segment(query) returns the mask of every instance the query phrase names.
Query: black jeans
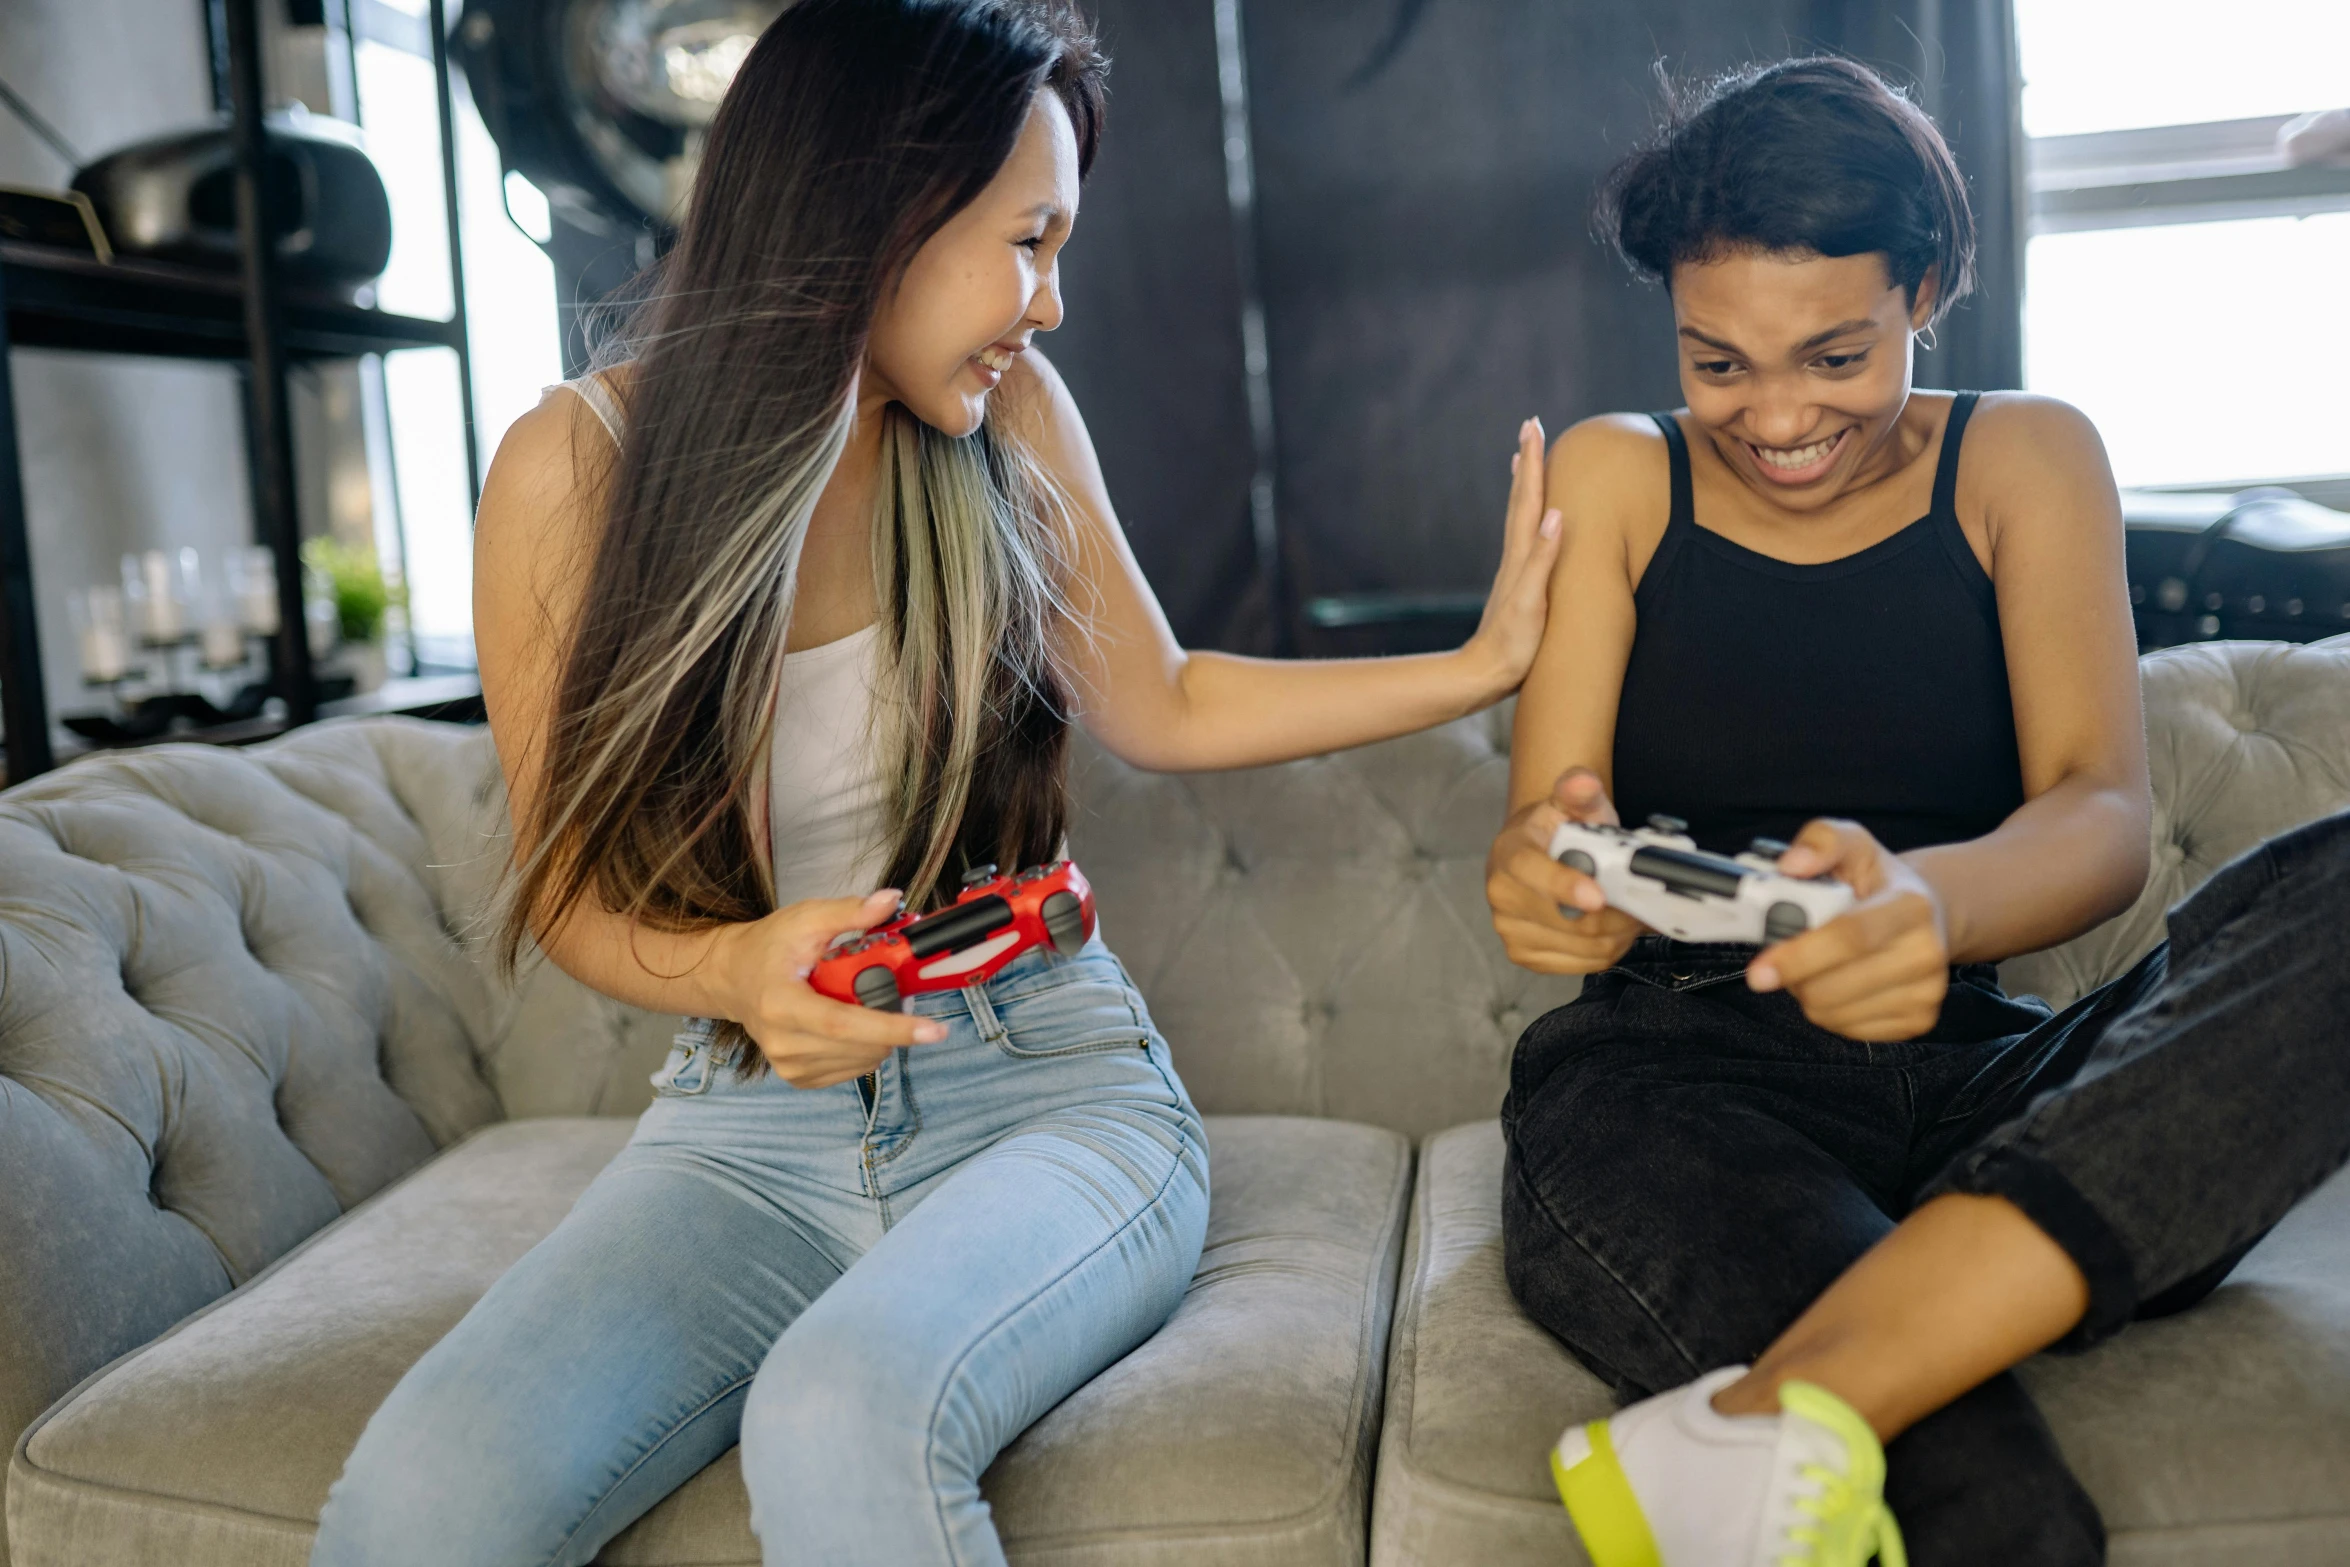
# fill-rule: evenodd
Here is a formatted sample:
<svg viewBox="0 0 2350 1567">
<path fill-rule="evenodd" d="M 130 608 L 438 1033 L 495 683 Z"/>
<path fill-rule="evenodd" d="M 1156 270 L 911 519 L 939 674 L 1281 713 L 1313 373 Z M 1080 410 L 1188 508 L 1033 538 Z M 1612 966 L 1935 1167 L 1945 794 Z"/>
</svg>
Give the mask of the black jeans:
<svg viewBox="0 0 2350 1567">
<path fill-rule="evenodd" d="M 1741 976 L 1751 949 L 1690 947 L 1651 938 L 1520 1038 L 1505 1107 L 1504 1223 L 1508 1280 L 1520 1304 L 1628 1399 L 1755 1357 L 1901 1215 L 1941 1192 L 1995 1193 L 2013 1201 L 2077 1260 L 2092 1287 L 2088 1316 L 2062 1348 L 2089 1345 L 2136 1317 L 2182 1309 L 2213 1289 L 2251 1246 L 2350 1153 L 2350 813 L 2310 824 L 2233 860 L 2169 915 L 2169 939 L 2124 976 L 2055 1016 L 2038 1000 L 2005 997 L 1988 966 L 1959 969 L 1936 1029 L 1911 1043 L 1861 1044 L 1812 1027 L 1789 996 L 1750 993 Z M 2019 1381 L 2003 1374 L 1918 1423 L 1889 1446 L 1887 1491 L 1917 1567 L 2030 1567 L 2103 1561 L 2104 1528 Z"/>
</svg>

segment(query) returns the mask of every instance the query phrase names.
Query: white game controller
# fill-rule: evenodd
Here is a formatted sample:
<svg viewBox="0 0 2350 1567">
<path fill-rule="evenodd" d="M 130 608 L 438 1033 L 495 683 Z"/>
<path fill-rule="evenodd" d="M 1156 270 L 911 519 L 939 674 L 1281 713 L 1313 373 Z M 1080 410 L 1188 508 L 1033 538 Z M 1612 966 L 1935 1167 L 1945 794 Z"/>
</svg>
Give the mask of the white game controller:
<svg viewBox="0 0 2350 1567">
<path fill-rule="evenodd" d="M 1788 846 L 1775 840 L 1757 839 L 1746 852 L 1733 858 L 1700 851 L 1677 818 L 1653 815 L 1643 829 L 1566 823 L 1556 829 L 1548 849 L 1553 859 L 1596 880 L 1609 904 L 1660 933 L 1685 942 L 1763 944 L 1780 942 L 1825 923 L 1851 908 L 1857 899 L 1850 885 L 1830 878 L 1802 879 L 1777 871 L 1776 859 Z M 1584 911 L 1562 905 L 1560 912 L 1572 919 Z"/>
</svg>

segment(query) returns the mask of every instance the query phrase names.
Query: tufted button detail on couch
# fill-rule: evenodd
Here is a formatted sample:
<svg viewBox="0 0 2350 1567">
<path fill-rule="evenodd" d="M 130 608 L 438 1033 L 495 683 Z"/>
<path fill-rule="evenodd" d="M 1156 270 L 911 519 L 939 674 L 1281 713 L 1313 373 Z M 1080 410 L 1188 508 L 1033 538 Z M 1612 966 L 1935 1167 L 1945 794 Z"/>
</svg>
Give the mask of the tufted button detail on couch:
<svg viewBox="0 0 2350 1567">
<path fill-rule="evenodd" d="M 2153 793 L 2152 860 L 2147 886 L 2126 913 L 2060 947 L 2011 959 L 2000 967 L 2010 991 L 2038 994 L 2061 1006 L 2122 971 L 2162 939 L 2165 912 L 2219 866 L 2287 825 L 2350 807 L 2350 636 L 2312 644 L 2203 643 L 2160 651 L 2142 660 Z"/>
<path fill-rule="evenodd" d="M 1497 1007 L 1530 1018 L 1573 996 L 1576 982 L 1532 975 L 1509 964 L 1494 938 L 1483 894 L 1483 862 L 1506 801 L 1508 705 L 1433 730 L 1338 755 L 1237 773 L 1154 777 L 1133 771 L 1080 737 L 1073 748 L 1071 850 L 1095 884 L 1105 938 L 1132 971 L 1195 1097 L 1207 1113 L 1310 1114 L 1371 1121 L 1415 1133 L 1494 1113 L 1516 1031 L 1496 1026 Z"/>
</svg>

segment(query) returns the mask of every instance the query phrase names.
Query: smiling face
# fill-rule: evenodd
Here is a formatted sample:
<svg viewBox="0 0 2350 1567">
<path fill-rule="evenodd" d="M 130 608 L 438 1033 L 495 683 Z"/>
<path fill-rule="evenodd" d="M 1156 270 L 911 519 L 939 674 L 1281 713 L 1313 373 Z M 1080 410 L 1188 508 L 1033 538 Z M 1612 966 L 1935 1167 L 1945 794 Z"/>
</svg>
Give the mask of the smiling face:
<svg viewBox="0 0 2350 1567">
<path fill-rule="evenodd" d="M 966 436 L 981 426 L 988 395 L 1036 332 L 1053 330 L 1062 318 L 1056 265 L 1078 208 L 1079 163 L 1076 141 L 1066 108 L 1050 91 L 1037 95 L 1012 154 L 987 187 L 922 245 L 878 314 L 866 356 L 864 397 L 900 403 L 917 418 L 949 435 Z"/>
<path fill-rule="evenodd" d="M 1742 250 L 1673 269 L 1671 290 L 1679 336 L 1681 382 L 1688 408 L 1726 464 L 1763 498 L 1790 511 L 1816 511 L 1877 474 L 1911 389 L 1913 335 L 1933 312 L 1934 280 L 1929 274 L 1914 304 L 1889 279 L 1885 258 L 1875 253 L 1841 257 Z"/>
</svg>

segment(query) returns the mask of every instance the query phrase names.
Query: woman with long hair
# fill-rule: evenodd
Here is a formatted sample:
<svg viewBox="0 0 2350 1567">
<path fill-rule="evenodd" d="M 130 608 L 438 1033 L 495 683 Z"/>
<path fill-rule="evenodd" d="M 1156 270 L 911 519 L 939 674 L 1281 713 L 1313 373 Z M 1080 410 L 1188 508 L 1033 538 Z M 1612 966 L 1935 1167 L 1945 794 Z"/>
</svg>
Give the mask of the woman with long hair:
<svg viewBox="0 0 2350 1567">
<path fill-rule="evenodd" d="M 2148 875 L 2151 802 L 2117 496 L 2097 434 L 2076 411 L 2043 397 L 1915 391 L 1913 349 L 1970 285 L 1974 236 L 1962 178 L 1932 121 L 1861 65 L 1819 57 L 1744 70 L 1689 96 L 1603 186 L 1598 225 L 1639 272 L 1670 286 L 1684 409 L 1578 423 L 1549 454 L 1549 496 L 1567 530 L 1545 639 L 1517 709 L 1510 816 L 1488 860 L 1493 920 L 1513 959 L 1537 971 L 1589 975 L 1577 1000 L 1535 1021 L 1517 1045 L 1505 1109 L 1505 1269 L 1519 1303 L 1636 1405 L 1560 1440 L 1553 1473 L 1597 1567 L 1857 1567 L 1874 1555 L 1944 1567 L 2082 1567 L 2103 1559 L 2102 1523 L 2010 1366 L 2052 1342 L 2077 1347 L 2206 1295 L 2259 1236 L 2349 1153 L 2350 816 L 2319 821 L 2228 866 L 2171 915 L 2170 940 L 2123 978 L 2061 1013 L 2000 991 L 1993 962 L 2068 939 L 2130 906 Z M 1787 874 L 1841 878 L 1860 896 L 1849 914 L 1768 947 L 1682 945 L 1648 931 L 1546 851 L 1560 822 L 1610 823 L 1678 816 L 1704 850 L 1777 854 Z"/>
<path fill-rule="evenodd" d="M 1056 268 L 1103 122 L 1102 62 L 1086 28 L 1056 0 L 798 0 L 749 52 L 711 128 L 677 242 L 603 370 L 546 399 L 503 442 L 477 520 L 476 617 L 483 687 L 516 827 L 503 954 L 528 944 L 606 996 L 690 1019 L 630 1143 L 563 1220 L 409 1371 L 368 1425 L 323 1511 L 315 1563 L 578 1563 L 739 1439 L 754 1526 L 772 1563 L 979 1564 L 1004 1560 L 978 1479 L 997 1452 L 1064 1395 L 1153 1333 L 1183 1296 L 1202 1247 L 1209 1173 L 1200 1124 L 1138 993 L 1098 939 L 1072 958 L 1039 949 L 965 990 L 914 995 L 901 1015 L 826 1000 L 806 977 L 832 938 L 951 898 L 967 872 L 1050 860 L 1063 843 L 1069 721 L 1134 765 L 1165 770 L 1250 766 L 1360 744 L 1477 710 L 1515 688 L 1539 640 L 1557 525 L 1540 513 L 1540 428 L 1522 429 L 1502 566 L 1478 633 L 1455 654 L 1342 663 L 1265 662 L 1178 648 L 1120 534 L 1078 410 L 1031 340 L 1061 321 Z"/>
</svg>

